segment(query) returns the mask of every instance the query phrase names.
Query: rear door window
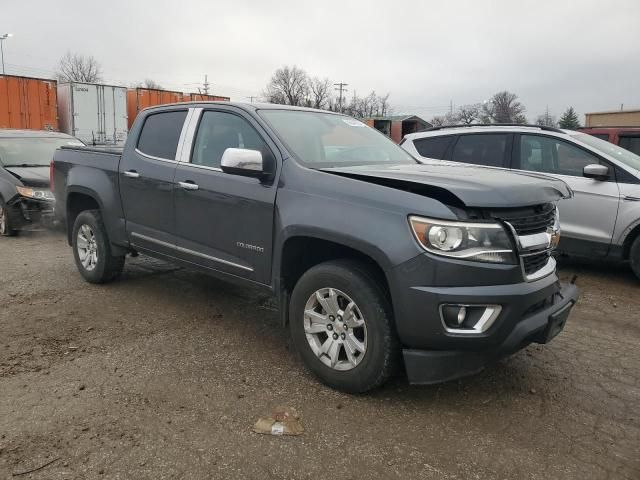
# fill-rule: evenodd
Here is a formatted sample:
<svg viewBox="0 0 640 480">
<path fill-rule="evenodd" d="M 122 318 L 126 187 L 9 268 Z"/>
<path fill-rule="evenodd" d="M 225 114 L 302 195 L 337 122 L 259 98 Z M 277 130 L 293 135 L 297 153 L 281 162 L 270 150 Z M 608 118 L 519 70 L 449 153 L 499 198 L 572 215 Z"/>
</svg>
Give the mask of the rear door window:
<svg viewBox="0 0 640 480">
<path fill-rule="evenodd" d="M 490 134 L 473 134 L 461 135 L 454 148 L 451 160 L 465 163 L 488 166 L 499 167 L 506 167 L 506 152 L 510 134 L 492 133 Z"/>
<path fill-rule="evenodd" d="M 416 149 L 421 156 L 429 158 L 441 160 L 445 158 L 446 153 L 455 136 L 440 136 L 438 137 L 430 137 L 420 138 L 413 141 Z"/>
<path fill-rule="evenodd" d="M 556 138 L 538 135 L 520 135 L 520 153 L 519 164 L 521 169 L 526 170 L 556 174 L 582 177 L 584 166 L 602 163 L 599 158 L 576 146 Z"/>
<path fill-rule="evenodd" d="M 167 160 L 175 160 L 179 140 L 184 122 L 187 114 L 187 110 L 180 110 L 153 114 L 147 117 L 140 134 L 137 147 L 140 152 L 149 156 Z"/>
<path fill-rule="evenodd" d="M 620 135 L 619 140 L 619 146 L 636 154 L 640 156 L 640 135 L 632 136 L 624 135 Z"/>
</svg>

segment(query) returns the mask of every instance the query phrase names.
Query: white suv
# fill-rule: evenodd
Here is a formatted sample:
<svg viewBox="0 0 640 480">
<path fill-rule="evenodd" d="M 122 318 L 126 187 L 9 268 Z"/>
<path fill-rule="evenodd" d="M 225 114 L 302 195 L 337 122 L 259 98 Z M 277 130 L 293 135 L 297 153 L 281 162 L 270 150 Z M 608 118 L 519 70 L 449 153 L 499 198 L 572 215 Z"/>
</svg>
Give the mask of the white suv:
<svg viewBox="0 0 640 480">
<path fill-rule="evenodd" d="M 405 136 L 401 144 L 403 148 L 426 163 L 433 161 L 451 161 L 507 169 L 515 169 L 545 174 L 564 180 L 575 192 L 574 198 L 561 201 L 559 205 L 562 233 L 559 251 L 570 255 L 629 260 L 636 276 L 640 276 L 640 156 L 608 142 L 584 133 L 539 126 L 507 125 L 473 125 L 467 126 L 438 127 Z"/>
</svg>

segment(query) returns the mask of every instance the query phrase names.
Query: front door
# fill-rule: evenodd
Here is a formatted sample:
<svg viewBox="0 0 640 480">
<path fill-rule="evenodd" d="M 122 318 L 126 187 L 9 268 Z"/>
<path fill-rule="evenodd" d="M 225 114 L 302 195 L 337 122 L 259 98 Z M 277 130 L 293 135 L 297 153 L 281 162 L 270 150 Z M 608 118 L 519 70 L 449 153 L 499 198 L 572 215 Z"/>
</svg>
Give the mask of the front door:
<svg viewBox="0 0 640 480">
<path fill-rule="evenodd" d="M 120 168 L 120 190 L 126 223 L 126 229 L 131 243 L 138 247 L 173 256 L 175 252 L 175 232 L 173 194 L 173 184 L 177 161 L 178 144 L 188 110 L 174 110 L 148 115 L 145 120 L 136 146 L 127 147 L 122 157 Z"/>
<path fill-rule="evenodd" d="M 190 154 L 182 159 L 177 168 L 175 178 L 175 211 L 178 254 L 183 260 L 217 271 L 266 284 L 270 282 L 275 197 L 277 188 L 274 182 L 224 173 L 220 168 L 221 158 L 226 148 L 242 148 L 260 151 L 264 158 L 274 158 L 275 146 L 255 121 L 232 108 L 220 106 L 210 110 L 198 111 L 200 118 Z M 193 117 L 192 124 L 199 119 Z"/>
<path fill-rule="evenodd" d="M 549 174 L 566 182 L 574 192 L 574 198 L 559 201 L 561 235 L 560 250 L 579 255 L 596 256 L 606 256 L 609 250 L 617 218 L 620 196 L 613 166 L 589 152 L 577 146 L 556 137 L 532 134 L 521 134 L 516 144 L 514 164 L 515 168 Z M 602 181 L 584 177 L 583 172 L 584 167 L 591 164 L 604 164 L 610 168 L 610 179 Z"/>
</svg>

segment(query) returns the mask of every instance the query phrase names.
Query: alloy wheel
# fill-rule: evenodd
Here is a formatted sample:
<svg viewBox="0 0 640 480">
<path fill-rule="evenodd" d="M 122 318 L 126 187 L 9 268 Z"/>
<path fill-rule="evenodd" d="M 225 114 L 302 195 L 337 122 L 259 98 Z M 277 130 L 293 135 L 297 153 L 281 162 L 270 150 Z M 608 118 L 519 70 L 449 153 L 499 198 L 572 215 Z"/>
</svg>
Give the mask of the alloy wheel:
<svg viewBox="0 0 640 480">
<path fill-rule="evenodd" d="M 96 268 L 98 261 L 98 251 L 97 240 L 94 232 L 89 225 L 83 224 L 78 231 L 77 238 L 77 250 L 80 261 L 85 269 L 88 271 L 92 271 Z"/>
<path fill-rule="evenodd" d="M 367 332 L 365 320 L 359 308 L 353 300 L 342 291 L 332 288 L 322 288 L 313 293 L 306 303 L 304 313 L 304 331 L 310 347 L 318 359 L 327 366 L 335 370 L 342 371 L 350 370 L 359 365 L 365 355 L 367 347 Z"/>
</svg>

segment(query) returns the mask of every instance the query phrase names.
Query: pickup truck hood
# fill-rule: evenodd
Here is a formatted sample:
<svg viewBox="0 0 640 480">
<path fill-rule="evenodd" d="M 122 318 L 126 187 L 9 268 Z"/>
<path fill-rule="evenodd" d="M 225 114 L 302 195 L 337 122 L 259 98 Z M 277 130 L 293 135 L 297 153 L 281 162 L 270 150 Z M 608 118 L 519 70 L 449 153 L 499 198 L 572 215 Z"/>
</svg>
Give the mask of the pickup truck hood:
<svg viewBox="0 0 640 480">
<path fill-rule="evenodd" d="M 4 167 L 5 169 L 19 180 L 26 186 L 35 187 L 48 187 L 50 182 L 49 173 L 49 166 L 39 166 L 37 167 Z"/>
<path fill-rule="evenodd" d="M 530 172 L 517 172 L 508 170 L 487 168 L 462 164 L 410 164 L 408 165 L 388 165 L 380 166 L 372 165 L 352 167 L 338 167 L 321 169 L 326 172 L 404 190 L 434 198 L 449 204 L 472 207 L 498 208 L 535 205 L 570 197 L 574 194 L 565 182 L 543 175 Z"/>
</svg>

